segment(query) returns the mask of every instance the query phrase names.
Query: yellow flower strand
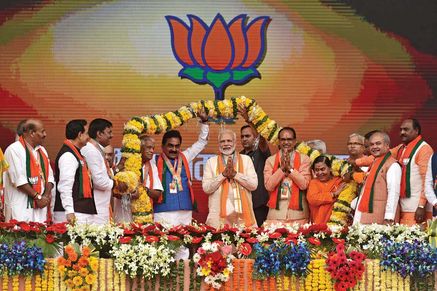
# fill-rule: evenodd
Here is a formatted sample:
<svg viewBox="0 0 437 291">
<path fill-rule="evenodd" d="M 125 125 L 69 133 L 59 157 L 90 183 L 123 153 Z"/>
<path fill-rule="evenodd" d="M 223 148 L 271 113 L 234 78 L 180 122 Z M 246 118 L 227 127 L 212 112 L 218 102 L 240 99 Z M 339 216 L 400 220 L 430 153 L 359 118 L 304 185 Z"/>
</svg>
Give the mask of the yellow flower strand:
<svg viewBox="0 0 437 291">
<path fill-rule="evenodd" d="M 13 291 L 18 291 L 19 289 L 19 277 L 18 275 L 14 275 L 12 278 L 12 287 Z"/>
<path fill-rule="evenodd" d="M 126 289 L 126 274 L 123 272 L 121 272 L 120 275 L 120 289 L 121 291 L 125 291 Z"/>
<path fill-rule="evenodd" d="M 105 285 L 106 287 L 105 280 L 105 271 L 106 273 L 105 266 L 105 259 L 101 259 L 100 257 L 99 262 L 99 290 L 106 290 Z"/>
<path fill-rule="evenodd" d="M 116 271 L 115 270 L 113 266 L 113 262 L 111 263 L 112 265 L 113 274 L 114 282 L 114 290 L 116 291 L 120 291 L 120 273 Z"/>
<path fill-rule="evenodd" d="M 54 290 L 54 269 L 55 271 L 54 264 L 54 259 L 48 259 L 47 267 L 48 269 L 48 285 L 47 287 L 49 291 Z"/>
<path fill-rule="evenodd" d="M 404 280 L 404 290 L 410 290 L 410 281 L 411 277 L 409 276 L 407 276 Z"/>
<path fill-rule="evenodd" d="M 24 279 L 25 291 L 29 291 L 32 290 L 32 280 L 30 279 L 33 279 L 29 276 L 25 276 Z"/>
<path fill-rule="evenodd" d="M 373 264 L 372 260 L 366 260 L 367 268 L 366 266 L 367 272 L 367 287 L 370 288 L 370 286 L 373 286 Z"/>
<path fill-rule="evenodd" d="M 380 261 L 376 259 L 376 260 L 373 261 L 374 270 L 374 291 L 378 291 L 381 290 L 381 285 L 380 268 Z"/>
<path fill-rule="evenodd" d="M 9 277 L 6 271 L 4 271 L 4 273 L 2 275 L 2 290 L 8 290 L 9 288 Z"/>
<path fill-rule="evenodd" d="M 41 286 L 42 288 L 42 279 L 40 274 L 37 274 L 35 277 L 35 291 L 40 291 L 42 290 Z"/>
<path fill-rule="evenodd" d="M 109 263 L 108 261 L 106 265 L 107 269 L 106 273 L 107 275 L 107 290 L 114 290 L 113 272 L 113 262 L 112 259 Z"/>
</svg>

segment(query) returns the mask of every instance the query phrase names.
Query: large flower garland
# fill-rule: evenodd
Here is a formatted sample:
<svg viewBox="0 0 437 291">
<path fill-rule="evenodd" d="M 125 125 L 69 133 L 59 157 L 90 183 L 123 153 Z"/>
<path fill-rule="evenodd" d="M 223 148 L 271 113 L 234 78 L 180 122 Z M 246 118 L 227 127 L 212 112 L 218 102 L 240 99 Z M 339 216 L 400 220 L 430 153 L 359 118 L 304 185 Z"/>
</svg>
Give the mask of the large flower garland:
<svg viewBox="0 0 437 291">
<path fill-rule="evenodd" d="M 203 109 L 211 119 L 236 119 L 238 112 L 238 106 L 242 106 L 246 108 L 249 116 L 249 120 L 254 124 L 258 132 L 270 142 L 277 143 L 277 136 L 280 128 L 274 120 L 270 119 L 260 106 L 252 99 L 244 97 L 233 98 L 229 100 L 217 101 L 203 101 L 194 102 L 179 108 L 178 110 L 165 113 L 132 118 L 132 119 L 125 124 L 121 150 L 122 156 L 126 159 L 124 171 L 118 173 L 115 177 L 116 182 L 125 182 L 130 189 L 136 188 L 139 180 L 141 167 L 140 140 L 139 134 L 157 134 L 177 128 L 196 116 L 196 113 Z M 141 195 L 146 195 L 145 190 L 141 191 L 139 201 L 133 203 L 133 210 L 134 220 L 139 223 L 151 222 L 151 204 L 146 202 L 146 196 L 141 199 Z"/>
</svg>

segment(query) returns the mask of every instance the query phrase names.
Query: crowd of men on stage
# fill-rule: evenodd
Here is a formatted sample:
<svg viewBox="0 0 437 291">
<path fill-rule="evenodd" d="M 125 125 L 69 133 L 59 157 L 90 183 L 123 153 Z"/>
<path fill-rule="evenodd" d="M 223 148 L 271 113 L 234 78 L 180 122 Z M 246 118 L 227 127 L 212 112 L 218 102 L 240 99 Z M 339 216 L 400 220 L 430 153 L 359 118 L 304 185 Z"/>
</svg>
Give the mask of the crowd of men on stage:
<svg viewBox="0 0 437 291">
<path fill-rule="evenodd" d="M 307 143 L 323 153 L 311 163 L 310 158 L 295 150 L 297 135 L 293 128 L 285 127 L 280 130 L 278 150 L 272 155 L 267 141 L 257 133 L 244 108 L 239 108 L 240 113 L 247 123 L 240 130 L 242 150 L 236 152 L 237 134 L 229 129 L 221 130 L 218 137 L 218 154 L 209 159 L 204 166 L 202 186 L 208 198 L 209 211 L 206 223 L 214 227 L 230 224 L 257 226 L 281 223 L 328 223 L 336 199 L 352 179 L 359 183 L 359 197 L 352 203 L 353 211 L 350 222 L 368 224 L 373 223 L 384 224 L 399 223 L 409 225 L 420 224 L 431 217 L 437 208 L 437 156 L 422 137 L 420 123 L 414 119 L 405 119 L 400 127 L 401 144 L 391 148 L 389 136 L 384 131 L 375 130 L 363 136 L 355 133 L 349 136 L 347 143 L 352 170 L 342 177 L 334 176 L 331 171 L 331 160 L 324 154 L 326 147 L 322 141 L 317 140 Z M 43 222 L 50 218 L 57 222 L 104 224 L 113 219 L 117 222 L 129 222 L 119 215 L 121 206 L 120 196 L 114 194 L 114 188 L 126 189 L 125 185 L 114 183 L 114 174 L 124 169 L 124 158 L 117 165 L 113 165 L 113 148 L 109 145 L 112 138 L 112 122 L 99 118 L 88 123 L 84 120 L 71 120 L 65 127 L 65 139 L 56 157 L 53 170 L 43 143 L 47 135 L 41 120 L 29 119 L 22 121 L 17 127 L 17 140 L 5 149 L 3 168 L 3 208 L 5 220 L 32 221 Z M 153 217 L 155 221 L 171 225 L 192 223 L 192 212 L 196 206 L 191 180 L 189 164 L 207 145 L 209 129 L 207 114 L 199 111 L 200 133 L 197 141 L 186 149 L 182 151 L 182 136 L 178 130 L 170 130 L 163 135 L 160 155 L 155 152 L 155 138 L 147 135 L 140 135 L 142 164 L 140 183 L 145 187 L 153 205 Z M 130 194 L 132 199 L 138 199 L 136 191 Z"/>
</svg>

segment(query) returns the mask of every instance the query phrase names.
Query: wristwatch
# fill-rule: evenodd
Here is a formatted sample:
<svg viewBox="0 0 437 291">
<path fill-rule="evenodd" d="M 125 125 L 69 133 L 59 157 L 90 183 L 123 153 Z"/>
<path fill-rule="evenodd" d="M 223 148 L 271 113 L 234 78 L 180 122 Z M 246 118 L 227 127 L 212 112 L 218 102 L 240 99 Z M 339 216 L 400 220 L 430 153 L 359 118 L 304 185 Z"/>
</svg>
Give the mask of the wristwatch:
<svg viewBox="0 0 437 291">
<path fill-rule="evenodd" d="M 40 193 L 36 192 L 35 191 L 35 196 L 34 194 L 33 199 L 40 200 L 42 199 L 42 195 Z"/>
</svg>

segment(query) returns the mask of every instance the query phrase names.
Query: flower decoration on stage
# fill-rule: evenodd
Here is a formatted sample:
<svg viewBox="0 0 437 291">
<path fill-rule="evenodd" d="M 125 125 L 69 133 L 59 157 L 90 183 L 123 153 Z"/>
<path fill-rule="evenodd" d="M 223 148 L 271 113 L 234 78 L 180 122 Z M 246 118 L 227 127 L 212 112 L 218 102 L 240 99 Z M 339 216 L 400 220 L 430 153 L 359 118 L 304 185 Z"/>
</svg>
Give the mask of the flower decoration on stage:
<svg viewBox="0 0 437 291">
<path fill-rule="evenodd" d="M 57 258 L 58 270 L 61 274 L 66 285 L 70 289 L 76 290 L 78 289 L 82 290 L 86 289 L 90 290 L 92 285 L 96 283 L 97 277 L 98 261 L 97 257 L 92 256 L 92 250 L 87 246 L 83 246 L 80 250 L 78 245 L 73 245 L 69 244 L 64 249 L 64 256 Z"/>
<path fill-rule="evenodd" d="M 263 60 L 266 52 L 266 30 L 271 18 L 267 16 L 257 17 L 247 25 L 248 16 L 244 14 L 238 15 L 227 24 L 221 14 L 217 14 L 210 26 L 197 16 L 189 14 L 190 27 L 180 19 L 174 16 L 166 16 L 171 32 L 171 41 L 173 53 L 176 59 L 183 67 L 179 73 L 180 77 L 189 79 L 198 84 L 210 84 L 214 89 L 216 100 L 223 100 L 226 87 L 232 84 L 244 84 L 256 77 L 261 78 L 257 68 Z"/>
<path fill-rule="evenodd" d="M 222 242 L 207 242 L 202 244 L 202 245 L 193 256 L 193 260 L 197 265 L 196 273 L 200 276 L 205 277 L 204 282 L 219 290 L 223 283 L 228 281 L 231 273 L 233 272 L 233 267 L 232 260 L 235 258 L 232 254 L 232 246 L 223 244 Z"/>
<path fill-rule="evenodd" d="M 45 265 L 46 261 L 44 258 L 41 248 L 35 246 L 29 245 L 24 241 L 18 241 L 10 245 L 4 243 L 0 243 L 0 275 L 4 273 L 10 276 L 17 275 L 34 275 L 43 272 Z"/>
<path fill-rule="evenodd" d="M 336 247 L 336 252 L 331 252 L 326 260 L 327 270 L 331 275 L 332 278 L 335 282 L 334 287 L 336 291 L 345 291 L 349 290 L 354 287 L 361 278 L 365 270 L 364 263 L 366 256 L 362 253 L 355 251 L 351 251 L 348 255 L 345 251 L 345 247 L 344 244 L 338 244 Z"/>
</svg>

